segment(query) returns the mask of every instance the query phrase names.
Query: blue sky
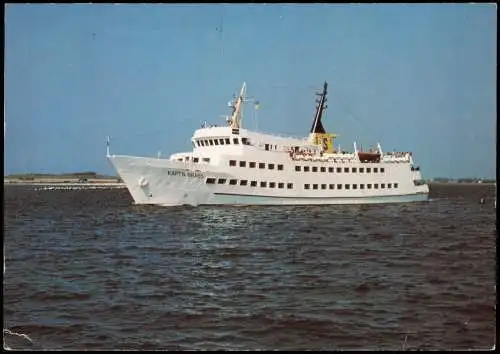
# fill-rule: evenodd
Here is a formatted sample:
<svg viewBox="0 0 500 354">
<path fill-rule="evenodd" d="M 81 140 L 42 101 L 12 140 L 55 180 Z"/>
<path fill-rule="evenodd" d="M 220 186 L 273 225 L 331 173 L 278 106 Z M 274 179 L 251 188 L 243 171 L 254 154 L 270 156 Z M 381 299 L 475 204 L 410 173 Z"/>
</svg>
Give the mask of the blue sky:
<svg viewBox="0 0 500 354">
<path fill-rule="evenodd" d="M 350 149 L 354 140 L 365 148 L 380 142 L 385 151 L 412 151 L 424 177 L 494 177 L 496 169 L 496 6 L 492 4 L 344 5 L 331 4 L 291 5 L 225 5 L 221 4 L 199 5 L 97 5 L 35 5 L 15 4 L 6 6 L 5 41 L 5 110 L 6 124 L 4 174 L 35 172 L 58 173 L 89 170 L 107 174 L 116 174 L 104 157 L 106 136 L 111 135 L 111 153 L 156 156 L 159 150 L 163 155 L 191 149 L 190 137 L 203 121 L 222 124 L 221 115 L 228 114 L 227 103 L 246 80 L 249 94 L 259 99 L 258 130 L 299 136 L 307 136 L 315 108 L 314 93 L 326 79 L 329 83 L 328 109 L 323 121 L 326 130 L 340 134 L 335 144 Z M 255 128 L 254 108 L 247 106 L 244 127 Z"/>
</svg>

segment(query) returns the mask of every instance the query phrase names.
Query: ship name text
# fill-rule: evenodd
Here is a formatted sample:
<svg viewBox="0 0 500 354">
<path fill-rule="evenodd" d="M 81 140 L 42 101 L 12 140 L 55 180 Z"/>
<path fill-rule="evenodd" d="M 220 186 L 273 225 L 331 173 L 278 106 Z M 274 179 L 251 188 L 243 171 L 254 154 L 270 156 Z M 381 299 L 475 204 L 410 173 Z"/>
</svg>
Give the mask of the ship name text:
<svg viewBox="0 0 500 354">
<path fill-rule="evenodd" d="M 204 177 L 202 173 L 198 171 L 180 170 L 167 170 L 167 175 L 170 176 L 188 177 L 191 178 L 198 178 L 200 179 Z"/>
</svg>

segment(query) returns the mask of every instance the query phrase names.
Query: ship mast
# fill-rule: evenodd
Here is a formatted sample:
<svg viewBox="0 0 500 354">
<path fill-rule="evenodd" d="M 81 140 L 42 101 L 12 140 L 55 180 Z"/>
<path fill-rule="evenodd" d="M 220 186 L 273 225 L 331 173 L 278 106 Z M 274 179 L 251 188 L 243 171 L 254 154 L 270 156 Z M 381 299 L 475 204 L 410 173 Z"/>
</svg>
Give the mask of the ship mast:
<svg viewBox="0 0 500 354">
<path fill-rule="evenodd" d="M 316 93 L 320 98 L 316 100 L 317 104 L 315 117 L 310 133 L 316 133 L 325 134 L 326 132 L 322 124 L 321 118 L 322 118 L 323 111 L 327 108 L 326 104 L 327 98 L 326 99 L 327 91 L 327 87 L 328 85 L 326 81 L 324 83 L 323 92 L 321 93 Z"/>
<path fill-rule="evenodd" d="M 243 103 L 244 103 L 246 91 L 246 83 L 244 82 L 241 89 L 239 96 L 233 101 L 232 106 L 231 106 L 233 110 L 232 113 L 230 120 L 231 124 L 231 128 L 232 128 L 236 129 L 241 128 L 242 114 Z"/>
</svg>

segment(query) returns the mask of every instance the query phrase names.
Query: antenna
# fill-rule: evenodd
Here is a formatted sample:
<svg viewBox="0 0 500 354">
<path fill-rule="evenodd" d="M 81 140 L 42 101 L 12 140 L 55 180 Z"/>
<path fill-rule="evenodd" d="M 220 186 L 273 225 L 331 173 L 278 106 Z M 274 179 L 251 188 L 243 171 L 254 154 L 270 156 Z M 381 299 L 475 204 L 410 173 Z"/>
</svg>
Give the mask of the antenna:
<svg viewBox="0 0 500 354">
<path fill-rule="evenodd" d="M 259 109 L 260 102 L 253 97 L 246 97 L 246 83 L 244 82 L 239 95 L 233 98 L 233 100 L 228 102 L 228 106 L 233 110 L 231 116 L 225 117 L 227 122 L 233 129 L 237 129 L 242 127 L 243 113 L 243 104 L 253 101 L 255 110 Z M 254 110 L 254 122 L 256 122 L 257 114 Z"/>
<path fill-rule="evenodd" d="M 232 107 L 233 111 L 231 117 L 231 126 L 233 129 L 237 129 L 241 127 L 242 115 L 243 117 L 242 110 L 242 106 L 245 100 L 246 90 L 246 83 L 244 82 L 241 89 L 239 96 L 233 101 Z"/>
<path fill-rule="evenodd" d="M 326 99 L 328 83 L 325 80 L 322 93 L 315 93 L 320 97 L 316 101 L 318 105 L 317 104 L 316 112 L 314 120 L 313 125 L 310 132 L 313 133 L 325 133 L 325 130 L 322 124 L 321 119 L 324 110 L 326 106 L 326 103 L 327 99 Z"/>
<path fill-rule="evenodd" d="M 377 143 L 377 147 L 381 156 L 383 156 L 383 153 L 380 143 Z"/>
<path fill-rule="evenodd" d="M 258 101 L 255 102 L 254 111 L 254 116 L 255 126 L 255 130 L 258 131 Z"/>
<path fill-rule="evenodd" d="M 222 38 L 224 21 L 223 13 L 224 9 L 223 5 L 221 5 L 221 16 L 219 25 L 216 29 L 216 30 L 219 34 L 220 46 L 222 47 L 220 48 L 221 58 L 223 55 L 223 42 Z"/>
<path fill-rule="evenodd" d="M 110 142 L 110 138 L 111 137 L 107 136 L 107 140 L 106 145 L 107 146 L 106 151 L 106 157 L 110 157 L 110 146 L 109 148 Z"/>
</svg>

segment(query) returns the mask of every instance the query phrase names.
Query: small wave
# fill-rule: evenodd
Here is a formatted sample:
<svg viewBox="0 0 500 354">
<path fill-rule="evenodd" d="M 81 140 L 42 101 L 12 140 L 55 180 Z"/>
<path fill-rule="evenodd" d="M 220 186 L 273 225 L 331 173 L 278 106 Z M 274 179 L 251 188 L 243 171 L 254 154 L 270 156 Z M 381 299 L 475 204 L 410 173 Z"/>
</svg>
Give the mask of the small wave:
<svg viewBox="0 0 500 354">
<path fill-rule="evenodd" d="M 3 331 L 4 345 L 4 349 L 13 350 L 32 347 L 34 341 L 27 335 L 23 333 L 20 333 L 19 329 L 12 328 L 10 329 L 4 329 Z"/>
<path fill-rule="evenodd" d="M 23 333 L 33 337 L 34 336 L 39 336 L 43 335 L 56 333 L 63 334 L 68 334 L 77 333 L 81 332 L 87 328 L 87 326 L 82 324 L 74 323 L 69 323 L 67 324 L 56 325 L 40 324 L 31 324 L 10 326 L 9 328 L 12 332 Z"/>
</svg>

